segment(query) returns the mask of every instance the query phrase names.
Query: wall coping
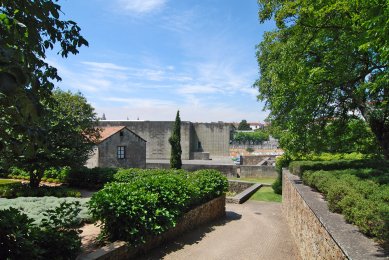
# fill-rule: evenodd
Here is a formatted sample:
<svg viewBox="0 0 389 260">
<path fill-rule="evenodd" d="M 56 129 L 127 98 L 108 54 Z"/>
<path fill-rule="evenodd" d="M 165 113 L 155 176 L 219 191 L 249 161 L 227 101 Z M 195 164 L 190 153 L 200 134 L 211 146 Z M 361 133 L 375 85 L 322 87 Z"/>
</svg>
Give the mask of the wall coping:
<svg viewBox="0 0 389 260">
<path fill-rule="evenodd" d="M 324 199 L 322 194 L 313 190 L 311 187 L 304 185 L 299 177 L 290 173 L 287 169 L 283 169 L 284 176 L 289 179 L 291 183 L 313 213 L 342 251 L 347 258 L 357 260 L 380 259 L 386 259 L 388 256 L 373 240 L 368 238 L 358 231 L 357 226 L 347 223 L 341 214 L 335 213 L 329 211 L 327 203 Z"/>
<path fill-rule="evenodd" d="M 240 193 L 236 195 L 233 197 L 226 197 L 226 202 L 229 203 L 241 204 L 248 200 L 251 196 L 254 193 L 260 188 L 264 185 L 263 184 L 250 182 L 246 181 L 236 180 L 227 180 L 230 182 L 247 183 L 252 184 L 252 185 Z"/>
</svg>

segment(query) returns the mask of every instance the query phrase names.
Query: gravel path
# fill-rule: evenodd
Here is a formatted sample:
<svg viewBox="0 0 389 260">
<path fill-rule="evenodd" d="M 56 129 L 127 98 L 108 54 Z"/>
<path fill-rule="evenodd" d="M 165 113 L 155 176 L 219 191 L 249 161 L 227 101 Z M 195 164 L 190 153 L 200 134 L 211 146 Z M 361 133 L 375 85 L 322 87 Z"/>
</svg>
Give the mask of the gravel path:
<svg viewBox="0 0 389 260">
<path fill-rule="evenodd" d="M 281 203 L 273 203 L 265 202 L 249 201 L 241 205 L 231 204 L 226 204 L 227 215 L 226 219 L 201 228 L 186 234 L 174 242 L 166 245 L 154 250 L 141 259 L 205 259 L 209 260 L 214 259 L 243 259 L 247 260 L 252 259 L 270 259 L 274 260 L 279 259 L 286 260 L 301 259 L 288 227 L 281 211 Z"/>
</svg>

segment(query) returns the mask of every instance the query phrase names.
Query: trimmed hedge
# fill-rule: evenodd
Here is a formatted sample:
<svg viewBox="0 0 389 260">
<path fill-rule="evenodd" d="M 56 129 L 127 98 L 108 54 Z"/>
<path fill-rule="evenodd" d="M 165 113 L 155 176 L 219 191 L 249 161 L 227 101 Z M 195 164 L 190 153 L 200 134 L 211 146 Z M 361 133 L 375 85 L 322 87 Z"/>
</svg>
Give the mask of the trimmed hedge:
<svg viewBox="0 0 389 260">
<path fill-rule="evenodd" d="M 119 170 L 115 168 L 101 168 L 97 167 L 92 169 L 85 167 L 77 169 L 71 169 L 66 179 L 67 182 L 72 186 L 81 188 L 96 189 L 102 188 L 105 184 L 112 181 L 114 174 Z"/>
<path fill-rule="evenodd" d="M 45 170 L 42 179 L 42 181 L 58 183 L 65 182 L 68 175 L 69 175 L 70 171 L 70 167 L 64 166 L 66 167 L 56 168 L 52 167 L 48 169 Z M 30 176 L 28 172 L 22 169 L 15 167 L 11 167 L 7 176 L 8 178 L 19 179 L 29 180 Z"/>
<path fill-rule="evenodd" d="M 81 193 L 78 191 L 71 188 L 60 186 L 52 187 L 46 186 L 42 186 L 37 189 L 33 189 L 27 184 L 23 184 L 20 182 L 11 183 L 0 185 L 0 198 L 4 198 L 29 197 L 42 197 L 46 196 L 63 197 L 80 197 Z"/>
<path fill-rule="evenodd" d="M 203 170 L 192 173 L 189 173 L 182 170 L 138 170 L 130 169 L 119 171 L 114 178 L 117 181 L 106 185 L 103 189 L 93 195 L 89 204 L 90 210 L 94 219 L 102 222 L 102 235 L 110 241 L 123 240 L 128 242 L 132 245 L 137 245 L 144 242 L 149 238 L 157 235 L 175 226 L 179 218 L 191 208 L 205 201 L 218 197 L 227 191 L 228 181 L 220 172 L 213 170 Z"/>
<path fill-rule="evenodd" d="M 382 242 L 389 245 L 389 183 L 388 181 L 389 171 L 384 171 L 373 169 L 347 169 L 349 170 L 325 171 L 305 171 L 302 178 L 304 183 L 314 188 L 323 193 L 327 200 L 328 204 L 330 210 L 344 215 L 347 221 L 358 226 L 361 232 L 369 236 L 377 238 Z"/>
<path fill-rule="evenodd" d="M 289 168 L 290 172 L 301 177 L 305 171 L 310 170 L 314 171 L 321 170 L 331 170 L 354 169 L 358 169 L 371 168 L 380 170 L 384 171 L 389 168 L 389 162 L 382 160 L 375 160 L 366 159 L 362 160 L 344 160 L 322 161 L 294 161 L 289 164 Z"/>
</svg>

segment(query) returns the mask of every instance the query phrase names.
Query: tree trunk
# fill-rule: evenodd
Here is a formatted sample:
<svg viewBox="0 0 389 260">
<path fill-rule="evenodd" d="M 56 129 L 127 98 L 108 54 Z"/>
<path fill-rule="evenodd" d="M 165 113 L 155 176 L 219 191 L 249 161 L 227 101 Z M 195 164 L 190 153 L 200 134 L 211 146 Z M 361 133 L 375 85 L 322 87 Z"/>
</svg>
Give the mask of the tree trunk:
<svg viewBox="0 0 389 260">
<path fill-rule="evenodd" d="M 383 152 L 384 158 L 389 161 L 389 124 L 385 124 L 385 121 L 378 120 L 374 119 L 370 119 L 369 122 L 370 127 L 376 138 L 378 143 L 380 146 Z"/>
<path fill-rule="evenodd" d="M 42 174 L 41 175 L 39 171 L 35 171 L 34 170 L 30 171 L 30 184 L 29 184 L 31 188 L 35 189 L 38 188 L 41 180 Z"/>
</svg>

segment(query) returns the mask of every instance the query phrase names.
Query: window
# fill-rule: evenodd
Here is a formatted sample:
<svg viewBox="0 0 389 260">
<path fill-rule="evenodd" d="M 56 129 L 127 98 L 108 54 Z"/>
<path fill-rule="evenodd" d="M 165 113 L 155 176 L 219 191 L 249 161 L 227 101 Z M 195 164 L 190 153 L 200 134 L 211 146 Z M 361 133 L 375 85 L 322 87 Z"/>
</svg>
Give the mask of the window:
<svg viewBox="0 0 389 260">
<path fill-rule="evenodd" d="M 124 159 L 125 157 L 125 146 L 118 146 L 117 149 L 117 158 L 120 159 Z"/>
<path fill-rule="evenodd" d="M 123 131 L 120 131 L 120 136 L 123 136 Z"/>
</svg>

